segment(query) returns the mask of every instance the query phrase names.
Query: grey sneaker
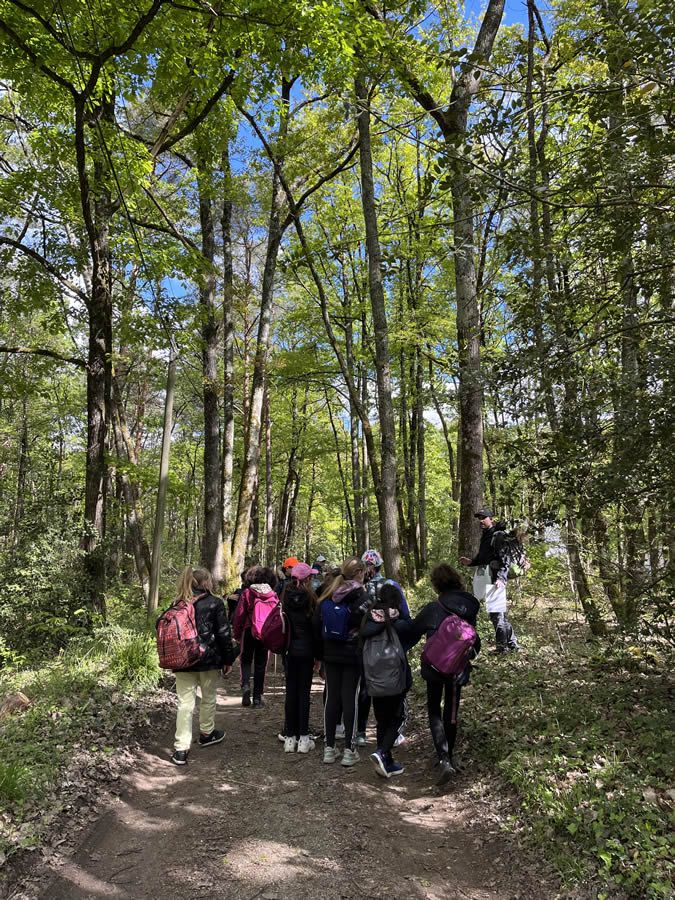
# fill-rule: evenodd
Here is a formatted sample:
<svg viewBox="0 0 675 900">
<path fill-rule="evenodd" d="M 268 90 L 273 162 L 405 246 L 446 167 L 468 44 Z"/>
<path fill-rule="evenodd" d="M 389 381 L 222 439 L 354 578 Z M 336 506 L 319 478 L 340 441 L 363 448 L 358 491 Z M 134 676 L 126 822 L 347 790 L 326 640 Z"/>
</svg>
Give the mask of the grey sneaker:
<svg viewBox="0 0 675 900">
<path fill-rule="evenodd" d="M 323 762 L 328 764 L 331 763 L 335 763 L 337 759 L 338 753 L 335 747 L 326 746 L 324 749 Z"/>
<path fill-rule="evenodd" d="M 346 767 L 350 767 L 355 765 L 360 759 L 359 755 L 357 751 L 346 748 L 343 753 L 341 764 Z"/>
<path fill-rule="evenodd" d="M 367 738 L 365 732 L 357 732 L 355 740 L 356 747 L 364 747 L 368 744 Z"/>
<path fill-rule="evenodd" d="M 336 739 L 344 740 L 345 735 L 345 729 L 344 724 L 337 724 L 335 734 Z"/>
</svg>

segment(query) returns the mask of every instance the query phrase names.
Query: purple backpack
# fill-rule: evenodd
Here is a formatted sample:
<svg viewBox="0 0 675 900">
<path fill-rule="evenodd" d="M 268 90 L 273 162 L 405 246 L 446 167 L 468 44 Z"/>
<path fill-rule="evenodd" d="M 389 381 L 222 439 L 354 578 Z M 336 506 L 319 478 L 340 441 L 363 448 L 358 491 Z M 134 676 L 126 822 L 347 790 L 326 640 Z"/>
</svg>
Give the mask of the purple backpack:
<svg viewBox="0 0 675 900">
<path fill-rule="evenodd" d="M 444 677 L 457 676 L 463 672 L 468 662 L 477 638 L 476 628 L 455 614 L 449 614 L 437 629 L 428 639 L 422 651 L 421 661 Z"/>
<path fill-rule="evenodd" d="M 288 620 L 283 610 L 281 601 L 278 601 L 269 613 L 265 619 L 260 634 L 260 639 L 267 650 L 276 653 L 284 652 L 288 648 L 290 637 L 290 632 Z"/>
</svg>

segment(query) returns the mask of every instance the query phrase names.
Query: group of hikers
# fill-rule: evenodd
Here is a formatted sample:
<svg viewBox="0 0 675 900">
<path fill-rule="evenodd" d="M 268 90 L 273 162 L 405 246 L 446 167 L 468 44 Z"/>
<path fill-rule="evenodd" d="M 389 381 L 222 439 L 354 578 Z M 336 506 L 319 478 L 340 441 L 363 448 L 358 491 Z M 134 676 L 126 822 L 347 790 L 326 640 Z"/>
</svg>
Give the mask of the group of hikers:
<svg viewBox="0 0 675 900">
<path fill-rule="evenodd" d="M 426 684 L 428 721 L 438 763 L 437 784 L 446 784 L 458 770 L 454 752 L 461 692 L 469 680 L 472 662 L 482 649 L 476 626 L 481 599 L 495 628 L 496 653 L 519 650 L 516 636 L 507 618 L 506 581 L 515 556 L 502 523 L 494 522 L 490 508 L 476 511 L 483 535 L 475 557 L 460 557 L 461 564 L 475 567 L 473 594 L 466 591 L 460 574 L 448 563 L 437 564 L 429 576 L 436 596 L 412 618 L 401 584 L 384 576 L 382 556 L 376 549 L 348 559 L 338 568 L 327 568 L 323 555 L 312 566 L 292 556 L 284 561 L 281 576 L 272 568 L 254 564 L 243 573 L 241 586 L 224 601 L 215 595 L 211 574 L 205 569 L 186 568 L 180 580 L 178 600 L 158 620 L 159 663 L 175 672 L 178 704 L 174 751 L 170 762 L 185 766 L 193 740 L 192 721 L 198 687 L 201 693 L 198 745 L 203 748 L 223 741 L 225 732 L 215 727 L 216 691 L 220 673 L 228 675 L 239 658 L 242 707 L 262 708 L 267 664 L 272 650 L 281 654 L 285 677 L 285 720 L 279 736 L 285 753 L 307 754 L 316 747 L 309 723 L 313 675 L 323 678 L 324 744 L 323 763 L 353 767 L 359 760 L 359 749 L 368 745 L 367 728 L 371 707 L 376 721 L 376 750 L 369 756 L 377 774 L 386 779 L 403 773 L 405 767 L 393 757 L 394 748 L 404 742 L 405 701 L 413 681 L 407 653 L 424 637 L 420 674 Z M 344 741 L 341 755 L 336 740 Z"/>
</svg>

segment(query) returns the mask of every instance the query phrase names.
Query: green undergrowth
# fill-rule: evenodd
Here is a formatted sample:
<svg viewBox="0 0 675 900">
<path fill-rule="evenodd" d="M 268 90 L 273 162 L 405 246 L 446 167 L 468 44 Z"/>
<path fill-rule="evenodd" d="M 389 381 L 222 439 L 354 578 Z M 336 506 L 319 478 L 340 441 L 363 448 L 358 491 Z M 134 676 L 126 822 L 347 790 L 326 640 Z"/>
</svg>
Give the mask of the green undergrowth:
<svg viewBox="0 0 675 900">
<path fill-rule="evenodd" d="M 0 859 L 18 849 L 34 846 L 39 843 L 41 828 L 66 770 L 81 755 L 86 761 L 82 769 L 115 753 L 117 739 L 126 734 L 142 712 L 138 704 L 139 697 L 158 686 L 160 675 L 153 635 L 111 625 L 98 631 L 93 637 L 81 639 L 42 664 L 31 668 L 0 670 L 0 700 L 20 690 L 30 701 L 30 708 L 11 714 L 0 726 Z M 73 784 L 70 772 L 68 776 L 74 794 L 84 785 Z"/>
<path fill-rule="evenodd" d="M 653 643 L 596 644 L 589 641 L 587 630 L 559 605 L 521 599 L 510 614 L 524 649 L 520 655 L 491 656 L 485 652 L 476 666 L 462 716 L 464 746 L 479 772 L 498 774 L 515 794 L 521 808 L 511 823 L 570 886 L 580 887 L 597 898 L 621 897 L 652 898 L 672 896 L 672 829 L 675 759 L 673 754 L 671 661 L 665 649 L 658 651 Z M 480 626 L 485 651 L 493 645 L 490 623 L 482 616 Z"/>
</svg>

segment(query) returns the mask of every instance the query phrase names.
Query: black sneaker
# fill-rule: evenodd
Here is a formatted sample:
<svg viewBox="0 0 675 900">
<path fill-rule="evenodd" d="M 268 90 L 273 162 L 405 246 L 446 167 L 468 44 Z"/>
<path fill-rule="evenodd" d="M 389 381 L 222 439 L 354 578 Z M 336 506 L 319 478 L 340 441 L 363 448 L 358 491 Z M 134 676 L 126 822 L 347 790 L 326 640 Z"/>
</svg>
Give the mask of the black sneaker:
<svg viewBox="0 0 675 900">
<path fill-rule="evenodd" d="M 439 761 L 439 772 L 436 783 L 439 786 L 445 785 L 457 773 L 447 757 Z"/>
<path fill-rule="evenodd" d="M 264 707 L 264 703 L 262 699 L 263 698 L 254 698 L 253 702 L 252 704 L 253 708 L 260 708 Z"/>
<path fill-rule="evenodd" d="M 189 751 L 183 750 L 175 750 L 173 754 L 170 759 L 171 763 L 175 765 L 180 766 L 187 765 L 188 761 L 188 755 Z"/>
<path fill-rule="evenodd" d="M 507 652 L 507 648 L 505 647 L 497 647 L 492 649 L 488 652 L 492 655 L 498 655 L 503 654 Z"/>
<path fill-rule="evenodd" d="M 244 707 L 251 707 L 251 694 L 249 689 L 243 691 L 241 705 Z"/>
<path fill-rule="evenodd" d="M 199 739 L 199 747 L 205 747 L 222 742 L 225 735 L 224 731 L 214 729 L 211 733 L 206 735 L 200 734 Z"/>
</svg>

